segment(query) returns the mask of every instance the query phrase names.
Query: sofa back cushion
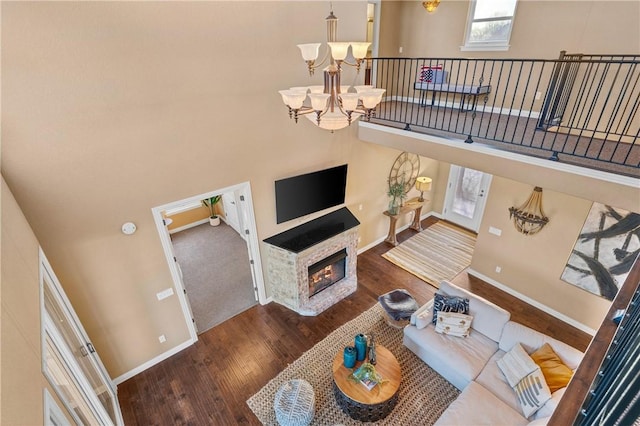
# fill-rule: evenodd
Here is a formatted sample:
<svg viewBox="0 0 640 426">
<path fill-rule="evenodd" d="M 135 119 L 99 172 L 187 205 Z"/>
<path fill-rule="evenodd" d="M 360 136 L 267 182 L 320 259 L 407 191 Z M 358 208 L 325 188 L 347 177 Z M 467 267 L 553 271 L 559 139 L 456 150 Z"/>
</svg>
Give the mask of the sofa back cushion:
<svg viewBox="0 0 640 426">
<path fill-rule="evenodd" d="M 440 282 L 440 291 L 448 295 L 461 297 L 469 299 L 469 315 L 474 317 L 471 327 L 498 343 L 502 334 L 502 330 L 504 326 L 510 319 L 510 313 L 496 305 L 483 298 L 478 296 L 447 281 Z"/>
<path fill-rule="evenodd" d="M 516 343 L 520 343 L 529 355 L 541 347 L 548 342 L 554 352 L 559 356 L 563 363 L 573 370 L 577 368 L 581 361 L 584 354 L 578 350 L 560 341 L 516 322 L 510 321 L 504 327 L 503 333 L 499 341 L 499 348 L 506 352 L 510 351 Z"/>
</svg>

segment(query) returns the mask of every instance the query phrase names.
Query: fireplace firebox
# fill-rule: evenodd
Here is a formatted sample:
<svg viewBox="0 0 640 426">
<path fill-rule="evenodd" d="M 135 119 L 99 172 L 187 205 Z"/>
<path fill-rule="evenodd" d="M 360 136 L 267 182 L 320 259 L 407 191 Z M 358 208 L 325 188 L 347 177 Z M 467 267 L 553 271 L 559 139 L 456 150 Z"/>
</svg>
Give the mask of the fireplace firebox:
<svg viewBox="0 0 640 426">
<path fill-rule="evenodd" d="M 315 295 L 344 278 L 346 274 L 346 266 L 347 250 L 345 248 L 319 261 L 308 267 L 309 297 Z"/>
</svg>

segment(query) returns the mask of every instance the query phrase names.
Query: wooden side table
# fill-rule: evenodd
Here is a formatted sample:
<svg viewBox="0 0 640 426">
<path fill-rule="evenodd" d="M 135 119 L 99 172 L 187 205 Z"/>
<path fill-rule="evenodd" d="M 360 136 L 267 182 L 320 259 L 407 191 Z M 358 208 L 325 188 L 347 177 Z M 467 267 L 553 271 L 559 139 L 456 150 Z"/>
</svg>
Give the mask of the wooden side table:
<svg viewBox="0 0 640 426">
<path fill-rule="evenodd" d="M 422 231 L 420 216 L 422 208 L 427 200 L 420 202 L 417 198 L 412 198 L 406 202 L 404 206 L 400 207 L 398 214 L 392 214 L 387 211 L 383 212 L 383 214 L 389 217 L 389 232 L 385 242 L 395 246 L 399 245 L 396 238 L 396 225 L 398 217 L 413 211 L 414 215 L 410 228 L 418 232 Z"/>
</svg>

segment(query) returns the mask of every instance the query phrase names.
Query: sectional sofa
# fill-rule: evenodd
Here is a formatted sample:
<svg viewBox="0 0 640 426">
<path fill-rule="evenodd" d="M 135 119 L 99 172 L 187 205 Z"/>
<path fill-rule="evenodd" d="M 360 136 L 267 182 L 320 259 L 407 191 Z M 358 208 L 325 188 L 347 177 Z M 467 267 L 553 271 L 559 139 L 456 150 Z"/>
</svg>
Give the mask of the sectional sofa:
<svg viewBox="0 0 640 426">
<path fill-rule="evenodd" d="M 440 285 L 439 293 L 469 299 L 468 311 L 473 318 L 468 337 L 457 337 L 436 332 L 432 323 L 433 299 L 413 314 L 409 325 L 404 328 L 403 344 L 462 392 L 437 421 L 436 425 L 543 425 L 547 422 L 567 387 L 556 390 L 542 407 L 528 418 L 524 414 L 517 395 L 507 381 L 497 362 L 519 343 L 529 355 L 547 343 L 571 371 L 577 368 L 583 357 L 583 353 L 564 343 L 516 322 L 511 321 L 509 312 L 492 303 L 444 280 Z"/>
</svg>

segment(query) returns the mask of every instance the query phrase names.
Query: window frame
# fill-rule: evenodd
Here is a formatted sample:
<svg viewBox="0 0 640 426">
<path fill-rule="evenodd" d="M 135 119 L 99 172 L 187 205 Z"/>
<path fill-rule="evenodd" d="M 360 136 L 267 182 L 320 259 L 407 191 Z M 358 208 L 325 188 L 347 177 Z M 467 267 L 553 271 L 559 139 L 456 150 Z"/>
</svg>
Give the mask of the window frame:
<svg viewBox="0 0 640 426">
<path fill-rule="evenodd" d="M 512 16 L 505 16 L 486 18 L 474 19 L 477 2 L 477 0 L 471 0 L 469 6 L 468 14 L 464 37 L 464 43 L 460 48 L 461 51 L 507 51 L 510 47 L 510 40 L 513 29 L 516 14 L 518 6 L 519 0 L 516 0 Z M 511 23 L 506 41 L 495 42 L 489 42 L 485 41 L 479 42 L 469 40 L 471 34 L 472 24 L 479 22 L 489 22 L 494 21 L 505 20 L 510 19 Z"/>
</svg>

